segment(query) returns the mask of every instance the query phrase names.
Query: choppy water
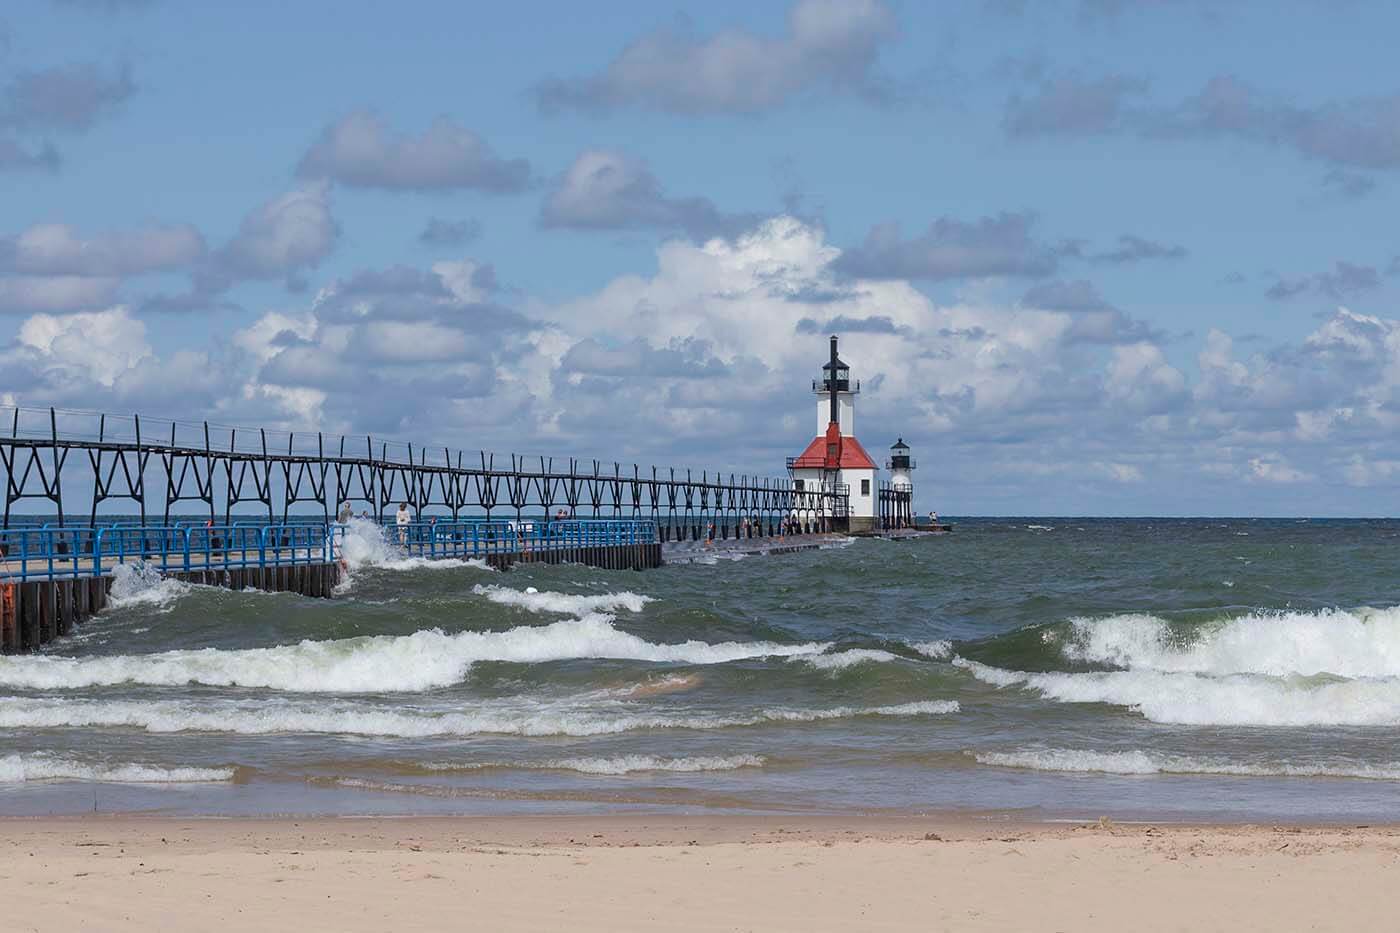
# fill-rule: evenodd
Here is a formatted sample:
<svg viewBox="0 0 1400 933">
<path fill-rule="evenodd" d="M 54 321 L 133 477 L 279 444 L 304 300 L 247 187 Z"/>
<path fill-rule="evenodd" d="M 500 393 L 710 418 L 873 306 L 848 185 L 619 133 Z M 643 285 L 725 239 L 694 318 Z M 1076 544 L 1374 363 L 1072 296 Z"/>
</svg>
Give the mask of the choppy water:
<svg viewBox="0 0 1400 933">
<path fill-rule="evenodd" d="M 953 535 L 902 542 L 858 540 L 843 549 L 630 572 L 532 565 L 501 574 L 466 561 L 429 565 L 362 538 L 350 584 L 336 601 L 196 587 L 134 574 L 118 582 L 116 608 L 41 655 L 0 658 L 0 813 L 132 809 L 187 813 L 420 813 L 638 809 L 750 811 L 1021 810 L 1038 815 L 1400 820 L 1400 521 L 984 519 L 963 521 Z"/>
</svg>

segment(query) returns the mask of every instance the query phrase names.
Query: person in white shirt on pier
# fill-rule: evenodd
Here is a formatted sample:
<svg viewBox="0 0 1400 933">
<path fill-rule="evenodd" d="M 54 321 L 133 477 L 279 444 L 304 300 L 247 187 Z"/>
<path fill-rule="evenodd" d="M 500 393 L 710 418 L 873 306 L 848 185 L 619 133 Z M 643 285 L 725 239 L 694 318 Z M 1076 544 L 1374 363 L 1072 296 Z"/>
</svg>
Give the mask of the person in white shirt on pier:
<svg viewBox="0 0 1400 933">
<path fill-rule="evenodd" d="M 398 541 L 401 546 L 407 545 L 408 529 L 411 519 L 407 503 L 403 501 L 400 505 L 395 518 L 398 534 Z"/>
</svg>

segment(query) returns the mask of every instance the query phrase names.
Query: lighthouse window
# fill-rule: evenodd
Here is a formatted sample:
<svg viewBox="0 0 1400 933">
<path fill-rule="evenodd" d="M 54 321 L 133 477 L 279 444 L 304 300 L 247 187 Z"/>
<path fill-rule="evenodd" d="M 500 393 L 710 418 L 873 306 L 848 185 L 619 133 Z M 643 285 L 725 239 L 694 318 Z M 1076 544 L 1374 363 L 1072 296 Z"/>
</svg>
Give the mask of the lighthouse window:
<svg viewBox="0 0 1400 933">
<path fill-rule="evenodd" d="M 794 490 L 799 492 L 804 491 L 805 485 L 805 481 L 801 479 L 796 479 L 794 482 Z"/>
<path fill-rule="evenodd" d="M 866 479 L 861 479 L 861 496 L 870 496 L 870 480 Z"/>
</svg>

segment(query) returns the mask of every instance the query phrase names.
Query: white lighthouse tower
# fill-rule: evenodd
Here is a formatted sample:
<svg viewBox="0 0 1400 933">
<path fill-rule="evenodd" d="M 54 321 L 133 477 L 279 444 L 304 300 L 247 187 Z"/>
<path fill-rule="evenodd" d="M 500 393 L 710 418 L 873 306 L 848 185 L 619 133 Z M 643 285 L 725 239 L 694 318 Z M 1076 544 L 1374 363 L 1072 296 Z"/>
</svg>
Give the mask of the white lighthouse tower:
<svg viewBox="0 0 1400 933">
<path fill-rule="evenodd" d="M 817 434 L 802 454 L 789 460 L 788 467 L 795 487 L 801 490 L 820 490 L 847 494 L 849 505 L 847 516 L 849 532 L 855 533 L 875 531 L 878 493 L 876 475 L 878 468 L 854 435 L 854 401 L 860 390 L 859 382 L 852 382 L 848 365 L 840 360 L 837 351 L 837 336 L 831 336 L 829 361 L 823 365 L 821 377 L 813 382 L 813 391 L 817 398 Z"/>
<path fill-rule="evenodd" d="M 900 437 L 891 448 L 891 454 L 887 465 L 891 473 L 891 486 L 897 490 L 912 490 L 912 471 L 915 467 L 915 461 L 911 458 L 909 446 Z"/>
<path fill-rule="evenodd" d="M 916 463 L 911 456 L 911 449 L 900 436 L 891 448 L 887 466 L 891 475 L 888 485 L 882 485 L 880 510 L 882 526 L 886 529 L 901 529 L 914 527 L 912 471 L 916 468 Z"/>
</svg>

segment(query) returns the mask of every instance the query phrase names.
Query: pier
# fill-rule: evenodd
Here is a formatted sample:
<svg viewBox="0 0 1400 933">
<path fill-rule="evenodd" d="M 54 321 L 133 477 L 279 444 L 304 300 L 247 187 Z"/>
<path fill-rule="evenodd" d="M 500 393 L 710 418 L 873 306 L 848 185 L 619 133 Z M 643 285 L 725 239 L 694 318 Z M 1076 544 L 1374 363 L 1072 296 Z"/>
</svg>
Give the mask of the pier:
<svg viewBox="0 0 1400 933">
<path fill-rule="evenodd" d="M 10 528 L 16 504 L 40 499 L 56 527 L 73 523 L 71 507 L 80 502 L 91 526 L 114 504 L 126 504 L 139 525 L 173 526 L 182 505 L 223 525 L 232 525 L 236 509 L 252 508 L 271 525 L 316 515 L 328 523 L 339 503 L 350 502 L 357 514 L 363 504 L 377 521 L 386 520 L 398 503 L 407 503 L 415 521 L 426 521 L 434 511 L 449 519 L 515 520 L 565 518 L 645 519 L 655 523 L 660 541 L 701 540 L 713 524 L 716 537 L 734 537 L 748 529 L 764 535 L 779 534 L 785 521 L 808 532 L 842 531 L 849 511 L 848 492 L 830 486 L 708 470 L 630 466 L 594 459 L 492 454 L 355 437 L 169 421 L 88 412 L 0 407 L 0 471 L 6 483 L 2 527 Z"/>
<path fill-rule="evenodd" d="M 610 569 L 645 569 L 707 549 L 772 553 L 809 548 L 823 537 L 847 531 L 850 491 L 845 485 L 756 477 L 717 470 L 644 467 L 592 459 L 492 454 L 355 436 L 283 431 L 82 411 L 0 407 L 0 466 L 5 492 L 0 531 L 0 648 L 9 651 L 38 648 L 105 607 L 117 566 L 139 563 L 175 578 L 206 584 L 330 597 L 342 579 L 345 526 L 334 517 L 344 507 L 385 529 L 387 539 L 409 557 L 477 560 L 501 570 L 522 562 L 579 563 Z M 881 488 L 882 518 L 895 523 L 910 515 L 907 491 Z M 408 525 L 393 518 L 400 505 L 408 507 Z"/>
<path fill-rule="evenodd" d="M 41 647 L 106 607 L 119 568 L 141 566 L 171 578 L 198 584 L 330 598 L 346 572 L 344 549 L 347 525 L 318 523 L 263 525 L 241 523 L 227 525 L 20 527 L 0 530 L 0 651 L 10 653 Z M 607 569 L 644 569 L 661 565 L 661 554 L 653 523 L 641 521 L 585 520 L 517 523 L 500 521 L 418 522 L 376 530 L 409 558 L 478 560 L 485 566 L 502 571 L 519 562 L 580 563 Z"/>
</svg>

